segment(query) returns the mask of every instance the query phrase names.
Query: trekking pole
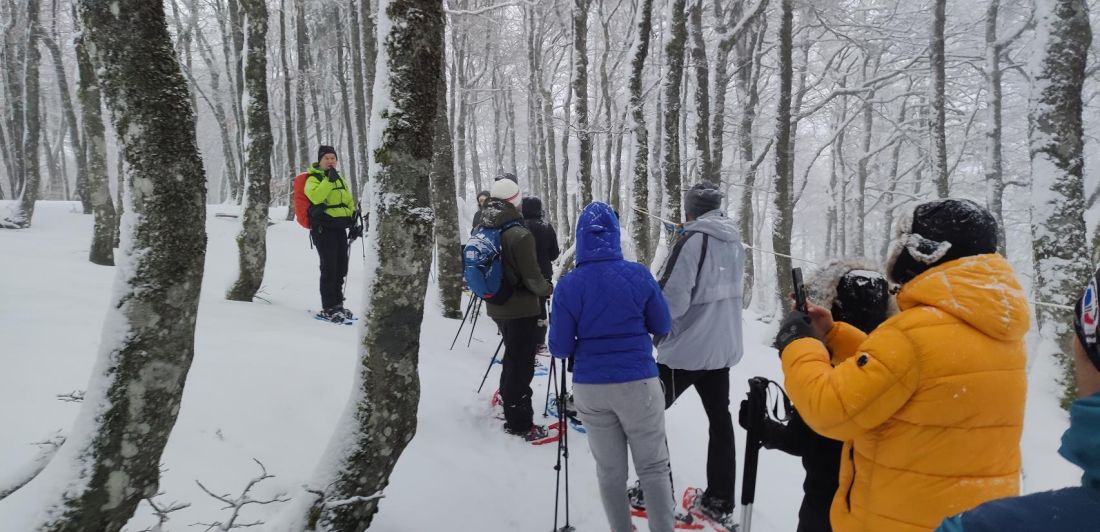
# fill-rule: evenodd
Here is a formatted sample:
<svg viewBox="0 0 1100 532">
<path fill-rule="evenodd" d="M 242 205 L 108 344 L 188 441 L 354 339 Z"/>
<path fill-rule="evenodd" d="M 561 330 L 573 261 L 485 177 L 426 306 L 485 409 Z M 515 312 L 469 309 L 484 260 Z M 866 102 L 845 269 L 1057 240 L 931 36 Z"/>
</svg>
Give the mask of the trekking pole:
<svg viewBox="0 0 1100 532">
<path fill-rule="evenodd" d="M 467 306 L 461 323 L 449 349 L 452 350 L 459 337 L 466 322 L 474 305 L 476 297 L 471 293 L 470 300 Z"/>
<path fill-rule="evenodd" d="M 558 442 L 558 452 L 557 461 L 554 468 L 557 473 L 555 497 L 554 532 L 572 532 L 576 531 L 570 524 L 569 497 L 568 450 L 568 430 L 565 419 L 566 369 L 566 359 L 561 359 L 561 380 L 560 391 L 557 398 L 558 418 L 558 430 L 562 432 Z M 564 458 L 565 486 L 565 526 L 558 528 L 559 508 L 563 457 Z"/>
<path fill-rule="evenodd" d="M 495 363 L 500 350 L 503 345 L 504 341 L 503 337 L 498 345 L 488 366 L 481 382 L 477 391 L 477 393 L 480 393 L 487 379 L 487 377 L 494 363 Z"/>
<path fill-rule="evenodd" d="M 474 333 L 476 330 L 476 326 L 479 317 L 481 313 L 482 304 L 482 300 L 480 298 L 476 298 L 474 307 L 473 311 L 474 313 L 472 319 L 467 345 L 467 347 L 470 347 Z"/>
<path fill-rule="evenodd" d="M 546 396 L 546 401 L 545 401 L 543 417 L 548 417 L 548 409 L 551 389 L 556 388 L 555 371 L 556 366 L 554 363 L 553 358 L 551 358 L 550 367 L 548 374 L 548 378 Z"/>
<path fill-rule="evenodd" d="M 764 377 L 755 377 L 749 380 L 749 391 L 746 399 L 749 416 L 746 438 L 746 444 L 741 502 L 743 510 L 739 532 L 751 532 L 752 512 L 755 494 L 759 452 L 762 442 L 761 436 L 764 422 L 764 418 L 767 414 L 767 389 L 770 382 Z"/>
</svg>

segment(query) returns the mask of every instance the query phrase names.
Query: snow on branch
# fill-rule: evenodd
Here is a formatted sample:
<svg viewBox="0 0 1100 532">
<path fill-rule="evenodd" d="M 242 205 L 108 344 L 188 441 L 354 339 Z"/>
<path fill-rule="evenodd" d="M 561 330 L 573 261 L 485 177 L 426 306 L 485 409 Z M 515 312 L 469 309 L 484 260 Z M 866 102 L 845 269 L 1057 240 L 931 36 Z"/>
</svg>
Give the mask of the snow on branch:
<svg viewBox="0 0 1100 532">
<path fill-rule="evenodd" d="M 262 500 L 254 499 L 248 494 L 260 482 L 275 477 L 267 472 L 265 467 L 259 460 L 252 458 L 260 468 L 261 472 L 259 476 L 252 478 L 237 497 L 233 498 L 228 494 L 219 495 L 212 492 L 203 485 L 200 481 L 196 480 L 196 484 L 208 495 L 225 504 L 222 510 L 232 510 L 228 520 L 210 523 L 198 522 L 191 526 L 205 526 L 208 532 L 214 530 L 221 532 L 226 532 L 233 529 L 254 527 L 264 524 L 263 521 L 237 522 L 244 507 L 254 504 L 259 505 L 286 502 L 290 500 L 282 492 L 270 499 Z"/>
<path fill-rule="evenodd" d="M 539 2 L 524 0 L 513 0 L 498 4 L 492 5 L 481 8 L 470 10 L 466 10 L 454 9 L 450 7 L 449 3 L 445 4 L 444 12 L 449 15 L 479 15 L 493 10 L 516 6 L 525 6 L 536 7 Z"/>
<path fill-rule="evenodd" d="M 86 393 L 82 390 L 75 390 L 65 394 L 57 394 L 56 397 L 59 401 L 66 402 L 71 402 L 75 403 L 79 402 L 83 402 Z"/>
</svg>

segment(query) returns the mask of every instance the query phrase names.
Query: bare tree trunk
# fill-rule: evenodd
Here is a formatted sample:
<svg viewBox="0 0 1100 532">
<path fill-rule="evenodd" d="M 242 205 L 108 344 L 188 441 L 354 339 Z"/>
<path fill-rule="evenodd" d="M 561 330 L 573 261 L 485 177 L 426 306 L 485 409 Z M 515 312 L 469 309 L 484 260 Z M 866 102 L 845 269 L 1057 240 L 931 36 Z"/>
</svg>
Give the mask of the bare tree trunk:
<svg viewBox="0 0 1100 532">
<path fill-rule="evenodd" d="M 592 202 L 592 143 L 588 112 L 587 37 L 588 0 L 574 0 L 573 17 L 574 45 L 573 88 L 576 100 L 577 128 L 577 135 L 579 143 L 579 155 L 580 159 L 578 173 L 581 200 L 584 205 Z"/>
<path fill-rule="evenodd" d="M 738 83 L 741 102 L 741 115 L 738 124 L 738 146 L 740 155 L 743 187 L 741 191 L 739 214 L 739 228 L 743 242 L 748 246 L 755 246 L 754 197 L 757 165 L 755 158 L 753 139 L 753 130 L 759 98 L 758 84 L 762 69 L 763 43 L 766 32 L 763 22 L 748 43 L 738 45 L 737 50 L 738 63 L 740 67 L 738 74 Z M 749 248 L 745 255 L 743 305 L 747 308 L 751 304 L 755 277 L 755 252 Z M 762 17 L 762 21 L 766 22 L 766 17 Z"/>
<path fill-rule="evenodd" d="M 514 174 L 518 174 L 518 167 L 516 151 L 516 136 L 515 105 L 513 95 L 513 89 L 511 81 L 505 90 L 506 104 L 506 128 L 507 130 L 506 139 L 508 143 L 508 171 Z"/>
<path fill-rule="evenodd" d="M 1032 229 L 1034 235 L 1035 289 L 1047 303 L 1072 306 L 1091 274 L 1084 213 L 1082 93 L 1088 52 L 1092 38 L 1087 5 L 1084 0 L 1057 0 L 1037 3 L 1035 16 L 1042 46 L 1031 76 L 1033 83 L 1029 109 L 1029 138 L 1033 184 Z M 1075 397 L 1072 356 L 1069 348 L 1073 333 L 1070 311 L 1043 306 L 1036 309 L 1039 329 L 1045 337 L 1059 341 L 1066 393 L 1063 399 L 1064 407 Z"/>
<path fill-rule="evenodd" d="M 710 137 L 710 123 L 709 68 L 702 23 L 702 0 L 693 0 L 689 9 L 690 31 L 692 40 L 691 55 L 694 68 L 695 80 L 694 103 L 696 113 L 695 130 L 694 134 L 695 158 L 699 167 L 701 180 L 717 182 L 718 178 L 717 172 L 712 168 Z"/>
<path fill-rule="evenodd" d="M 101 112 L 101 98 L 99 88 L 95 78 L 95 70 L 81 36 L 77 38 L 76 51 L 79 74 L 78 96 L 82 107 L 84 138 L 84 148 L 86 152 L 89 196 L 93 206 L 94 220 L 93 238 L 88 259 L 94 264 L 114 266 L 113 250 L 116 227 L 116 214 L 110 192 L 108 180 L 105 129 Z"/>
<path fill-rule="evenodd" d="M 930 46 L 931 94 L 932 117 L 930 134 L 932 140 L 934 177 L 937 189 L 937 193 L 940 198 L 946 198 L 950 195 L 949 185 L 945 125 L 945 43 L 944 39 L 945 23 L 945 12 L 946 0 L 935 0 L 933 15 L 932 34 Z"/>
<path fill-rule="evenodd" d="M 76 182 L 77 193 L 82 204 L 84 214 L 91 214 L 93 210 L 88 181 L 85 154 L 78 131 L 79 125 L 77 121 L 70 91 L 61 49 L 55 41 L 39 31 L 39 37 L 49 50 L 54 64 L 59 93 L 65 120 L 69 127 L 69 135 L 72 140 L 77 167 Z"/>
<path fill-rule="evenodd" d="M 671 0 L 670 9 L 671 19 L 670 38 L 666 46 L 667 72 L 664 83 L 665 94 L 664 101 L 665 108 L 664 125 L 665 136 L 664 141 L 664 174 L 665 194 L 662 217 L 677 223 L 681 220 L 682 189 L 680 143 L 680 132 L 681 90 L 683 76 L 684 54 L 687 35 L 685 5 L 685 0 Z"/>
<path fill-rule="evenodd" d="M 338 21 L 334 20 L 336 37 L 337 61 L 336 77 L 341 99 L 345 131 L 347 141 L 345 174 L 349 177 L 345 181 L 350 181 L 352 195 L 356 198 L 360 197 L 358 185 L 360 181 L 358 175 L 365 172 L 360 170 L 357 161 L 356 153 L 359 151 L 356 142 L 354 123 L 348 88 L 343 33 L 343 25 Z M 351 59 L 353 63 L 358 60 L 352 55 Z M 342 18 L 341 14 L 338 10 L 336 14 Z"/>
<path fill-rule="evenodd" d="M 634 20 L 637 30 L 631 61 L 631 74 L 629 82 L 630 102 L 635 140 L 633 194 L 632 233 L 637 261 L 647 265 L 652 259 L 651 240 L 649 232 L 649 218 L 643 211 L 649 210 L 649 199 L 648 132 L 645 120 L 644 103 L 642 88 L 646 59 L 648 55 L 652 25 L 652 0 L 640 0 Z"/>
<path fill-rule="evenodd" d="M 311 502 L 304 493 L 294 508 L 297 526 L 287 528 L 350 532 L 360 532 L 369 527 L 380 502 L 370 496 L 383 490 L 397 461 L 416 430 L 420 385 L 417 371 L 419 343 L 431 257 L 433 215 L 429 198 L 429 174 L 431 167 L 439 87 L 443 82 L 443 47 L 444 25 L 442 3 L 434 0 L 383 0 L 379 8 L 383 66 L 378 73 L 377 86 L 386 96 L 377 95 L 372 138 L 378 141 L 370 147 L 375 154 L 374 211 L 368 239 L 371 269 L 366 273 L 367 297 L 354 389 L 322 464 L 310 485 L 321 494 Z M 394 102 L 383 108 L 378 102 Z"/>
<path fill-rule="evenodd" d="M 349 5 L 351 54 L 354 103 L 355 107 L 355 123 L 358 141 L 354 148 L 356 152 L 359 165 L 357 174 L 352 176 L 357 191 L 363 191 L 368 178 L 367 128 L 365 95 L 361 38 L 362 32 L 359 13 L 354 4 Z M 369 2 L 369 0 L 359 0 L 360 5 Z M 363 195 L 359 193 L 355 196 L 360 199 Z M 369 6 L 365 8 L 369 11 Z M 349 145 L 349 150 L 353 148 Z"/>
<path fill-rule="evenodd" d="M 22 146 L 23 164 L 22 191 L 15 209 L 10 218 L 0 223 L 0 227 L 17 228 L 30 228 L 32 221 L 35 204 L 39 194 L 40 180 L 39 144 L 41 136 L 40 117 L 40 88 L 39 71 L 40 55 L 37 44 L 38 32 L 34 30 L 38 23 L 39 5 L 37 0 L 27 0 L 28 15 L 26 55 L 24 62 L 24 76 L 23 101 L 25 105 L 23 122 L 24 128 Z"/>
<path fill-rule="evenodd" d="M 290 69 L 287 52 L 286 5 L 286 0 L 280 0 L 279 20 L 280 42 L 279 46 L 280 62 L 282 70 L 284 98 L 283 102 L 285 143 L 287 163 L 286 172 L 287 213 L 286 221 L 292 220 L 296 217 L 293 197 L 293 181 L 300 168 L 304 166 L 307 159 L 295 160 L 298 153 L 298 145 L 295 138 Z"/>
<path fill-rule="evenodd" d="M 304 0 L 293 0 L 295 5 L 296 23 L 297 73 L 295 103 L 297 118 L 297 138 L 298 156 L 300 167 L 306 167 L 313 161 L 310 155 L 310 145 L 306 123 L 308 119 L 306 104 L 308 89 L 307 85 L 309 74 L 308 59 L 309 55 L 308 46 L 308 31 L 306 24 L 304 6 Z"/>
<path fill-rule="evenodd" d="M 463 280 L 461 247 L 455 188 L 453 152 L 448 121 L 446 86 L 441 75 L 437 90 L 436 113 L 434 128 L 433 154 L 430 175 L 432 208 L 436 214 L 433 227 L 439 292 L 442 315 L 447 318 L 462 319 L 461 300 Z M 440 54 L 446 56 L 445 51 Z"/>
<path fill-rule="evenodd" d="M 777 253 L 775 258 L 777 286 L 776 298 L 781 301 L 793 291 L 790 274 L 791 260 L 778 254 L 790 255 L 791 248 L 791 235 L 793 212 L 791 193 L 793 181 L 793 155 L 790 149 L 792 143 L 791 134 L 791 119 L 793 63 L 792 58 L 792 29 L 793 23 L 792 0 L 781 0 L 781 26 L 779 32 L 779 69 L 780 73 L 779 100 L 777 106 L 776 138 L 775 219 L 773 223 L 773 250 Z"/>
<path fill-rule="evenodd" d="M 25 88 L 22 82 L 24 73 L 26 40 L 19 40 L 15 2 L 9 2 L 9 10 L 11 18 L 4 32 L 4 46 L 0 48 L 0 53 L 3 53 L 5 63 L 7 100 L 10 106 L 9 131 L 11 147 L 10 152 L 12 167 L 10 179 L 12 197 L 18 200 L 23 191 L 26 177 L 25 172 L 27 161 L 24 151 L 25 125 L 24 92 Z"/>
<path fill-rule="evenodd" d="M 244 74 L 248 96 L 246 114 L 247 140 L 247 196 L 243 210 L 241 230 L 237 237 L 239 253 L 239 278 L 227 293 L 227 299 L 250 302 L 262 284 L 266 262 L 266 236 L 270 198 L 272 135 L 268 106 L 267 81 L 266 35 L 268 30 L 268 13 L 265 0 L 241 0 L 245 29 L 247 33 L 247 59 Z"/>
<path fill-rule="evenodd" d="M 126 525 L 140 501 L 157 493 L 161 454 L 176 419 L 194 349 L 194 330 L 205 255 L 205 181 L 196 143 L 192 105 L 171 44 L 162 4 L 140 0 L 83 0 L 79 6 L 89 50 L 95 50 L 100 80 L 131 170 L 128 179 L 133 215 L 128 216 L 121 255 L 126 263 L 117 269 L 115 299 L 104 326 L 104 337 L 75 430 L 41 476 L 0 502 L 0 521 L 15 530 L 118 532 Z"/>
<path fill-rule="evenodd" d="M 873 136 L 874 112 L 871 101 L 875 98 L 876 93 L 873 84 L 865 95 L 862 113 L 862 128 L 861 151 L 857 166 L 856 215 L 855 255 L 861 257 L 865 256 L 865 241 L 866 213 L 865 196 L 866 187 L 869 177 L 869 164 L 872 157 L 871 150 L 871 144 Z M 863 80 L 865 84 L 878 73 L 881 51 L 876 50 L 871 52 L 876 54 L 873 67 L 869 74 L 867 70 L 868 63 L 873 60 L 869 57 L 865 57 L 863 67 Z"/>
<path fill-rule="evenodd" d="M 233 142 L 229 127 L 229 121 L 221 99 L 220 76 L 214 57 L 213 49 L 201 31 L 196 33 L 200 47 L 200 53 L 207 68 L 210 81 L 210 93 L 209 97 L 202 90 L 191 71 L 183 70 L 192 86 L 203 98 L 211 109 L 218 125 L 221 138 L 222 152 L 229 181 L 227 183 L 232 189 L 233 177 L 237 175 L 237 158 L 233 150 Z"/>
<path fill-rule="evenodd" d="M 468 179 L 466 162 L 468 151 L 467 147 L 468 95 L 466 91 L 466 62 L 468 61 L 466 41 L 466 37 L 464 34 L 457 49 L 456 65 L 457 73 L 457 87 L 456 85 L 458 114 L 455 126 L 455 141 L 457 153 L 457 165 L 459 177 L 459 195 L 465 198 Z M 475 185 L 475 194 L 479 193 L 479 185 Z"/>
<path fill-rule="evenodd" d="M 1005 232 L 1003 214 L 1003 198 L 1005 187 L 1003 176 L 1002 117 L 1003 96 L 1002 89 L 1001 56 L 1005 45 L 998 42 L 997 29 L 1000 0 L 990 0 L 986 14 L 985 30 L 986 58 L 987 106 L 989 114 L 989 122 L 986 134 L 988 146 L 986 151 L 985 176 L 987 187 L 987 203 L 997 223 L 998 229 L 998 252 L 1005 256 L 1006 252 Z"/>
<path fill-rule="evenodd" d="M 484 185 L 486 189 L 491 188 L 492 179 L 482 179 L 488 176 L 483 176 L 480 162 L 479 149 L 477 111 L 477 106 L 472 104 L 467 104 L 468 109 L 467 118 L 467 122 L 469 142 L 466 143 L 470 153 L 471 175 L 475 184 L 475 188 L 482 190 Z"/>
</svg>

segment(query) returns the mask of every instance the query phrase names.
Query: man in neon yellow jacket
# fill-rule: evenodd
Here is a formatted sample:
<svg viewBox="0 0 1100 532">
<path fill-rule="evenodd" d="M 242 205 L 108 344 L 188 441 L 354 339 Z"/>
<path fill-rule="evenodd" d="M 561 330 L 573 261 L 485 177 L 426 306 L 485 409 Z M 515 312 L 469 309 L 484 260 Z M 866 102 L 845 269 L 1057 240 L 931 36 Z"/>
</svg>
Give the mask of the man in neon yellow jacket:
<svg viewBox="0 0 1100 532">
<path fill-rule="evenodd" d="M 352 313 L 343 307 L 343 286 L 348 270 L 350 240 L 361 236 L 361 228 L 354 227 L 357 216 L 353 196 L 345 181 L 336 170 L 337 156 L 333 147 L 321 145 L 318 152 L 318 162 L 313 163 L 307 171 L 308 178 L 303 188 L 312 205 L 309 212 L 311 238 L 320 258 L 320 291 L 323 309 L 315 316 L 319 319 L 341 323 L 353 319 Z M 349 229 L 357 234 L 349 235 Z"/>
</svg>

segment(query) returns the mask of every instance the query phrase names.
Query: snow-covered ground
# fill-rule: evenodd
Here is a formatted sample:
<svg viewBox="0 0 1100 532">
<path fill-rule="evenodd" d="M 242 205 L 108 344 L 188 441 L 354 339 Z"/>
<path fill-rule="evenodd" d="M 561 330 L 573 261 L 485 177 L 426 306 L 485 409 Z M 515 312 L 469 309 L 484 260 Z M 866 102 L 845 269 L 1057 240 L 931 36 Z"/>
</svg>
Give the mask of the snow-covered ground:
<svg viewBox="0 0 1100 532">
<path fill-rule="evenodd" d="M 268 239 L 269 261 L 261 296 L 269 302 L 243 303 L 226 301 L 223 294 L 236 275 L 236 219 L 214 217 L 215 213 L 236 213 L 235 207 L 211 206 L 208 222 L 209 245 L 197 331 L 196 351 L 179 418 L 163 458 L 162 503 L 178 501 L 192 506 L 172 514 L 166 530 L 190 530 L 193 523 L 214 521 L 225 515 L 220 503 L 201 492 L 197 480 L 216 493 L 237 493 L 259 471 L 252 458 L 262 461 L 274 478 L 258 485 L 256 498 L 291 492 L 306 481 L 323 450 L 350 391 L 356 352 L 356 329 L 313 320 L 306 310 L 317 308 L 318 263 L 304 230 L 274 209 Z M 437 529 L 492 532 L 549 530 L 553 522 L 556 446 L 531 447 L 505 435 L 489 413 L 489 399 L 500 371 L 496 365 L 482 394 L 474 393 L 498 340 L 490 319 L 482 315 L 470 349 L 465 347 L 465 333 L 453 352 L 447 349 L 459 322 L 440 318 L 430 289 L 420 353 L 422 389 L 417 435 L 399 461 L 372 530 L 413 532 Z M 93 219 L 80 213 L 76 203 L 39 202 L 32 230 L 0 232 L 0 476 L 32 461 L 38 451 L 36 443 L 68 428 L 79 408 L 54 396 L 84 389 L 95 357 L 114 272 L 86 261 Z M 1024 443 L 1026 492 L 1076 484 L 1081 472 L 1055 454 L 1067 417 L 1057 406 L 1053 364 L 1046 357 L 1033 360 Z M 797 459 L 766 449 L 761 455 L 753 530 L 781 532 L 794 531 L 801 494 L 802 470 Z M 694 392 L 688 392 L 666 414 L 676 489 L 705 484 L 706 418 Z M 584 436 L 571 432 L 571 517 L 579 532 L 607 530 L 598 496 L 593 462 Z M 731 373 L 734 405 L 745 395 L 747 378 L 759 375 L 782 381 L 776 353 L 769 346 L 773 328 L 749 318 L 745 328 L 746 357 Z M 362 299 L 362 264 L 359 246 L 355 247 L 348 286 L 349 308 L 357 309 Z M 144 502 L 127 530 L 140 531 L 156 522 Z M 278 504 L 245 508 L 243 520 L 263 519 L 278 511 Z M 535 383 L 536 410 L 540 410 L 547 384 L 544 376 Z M 740 463 L 745 432 L 737 430 Z"/>
</svg>

